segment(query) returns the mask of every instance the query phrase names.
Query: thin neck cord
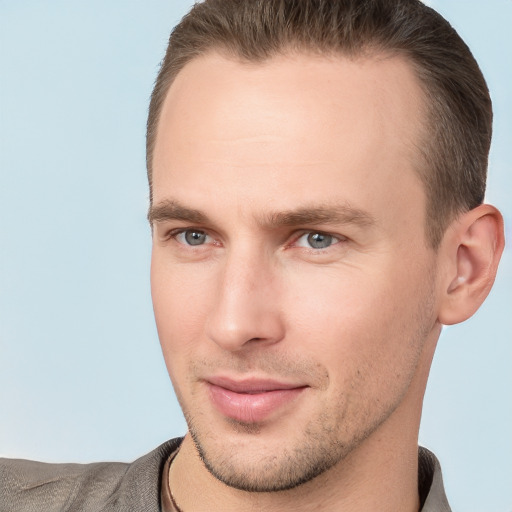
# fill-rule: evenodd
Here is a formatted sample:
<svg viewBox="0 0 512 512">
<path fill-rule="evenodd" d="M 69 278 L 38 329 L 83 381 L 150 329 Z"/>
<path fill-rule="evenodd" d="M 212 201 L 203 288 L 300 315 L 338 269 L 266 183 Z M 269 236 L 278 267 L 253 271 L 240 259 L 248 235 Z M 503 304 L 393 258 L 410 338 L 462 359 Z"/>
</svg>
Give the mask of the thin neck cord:
<svg viewBox="0 0 512 512">
<path fill-rule="evenodd" d="M 178 506 L 174 497 L 169 483 L 168 485 L 170 498 L 172 503 L 175 508 L 177 512 L 183 512 L 181 508 Z"/>
</svg>

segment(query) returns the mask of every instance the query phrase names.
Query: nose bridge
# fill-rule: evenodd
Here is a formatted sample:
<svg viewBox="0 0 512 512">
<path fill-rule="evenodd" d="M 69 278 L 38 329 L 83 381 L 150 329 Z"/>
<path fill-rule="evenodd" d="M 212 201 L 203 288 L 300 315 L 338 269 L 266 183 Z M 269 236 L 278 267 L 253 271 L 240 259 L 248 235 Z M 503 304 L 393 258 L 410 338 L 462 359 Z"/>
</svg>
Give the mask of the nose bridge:
<svg viewBox="0 0 512 512">
<path fill-rule="evenodd" d="M 217 293 L 207 326 L 208 335 L 216 343 L 224 349 L 234 351 L 241 349 L 246 343 L 255 341 L 271 343 L 278 341 L 282 336 L 282 326 L 278 307 L 279 285 L 274 275 L 272 258 L 265 254 L 264 249 L 252 243 L 246 243 L 228 250 L 218 276 Z"/>
</svg>

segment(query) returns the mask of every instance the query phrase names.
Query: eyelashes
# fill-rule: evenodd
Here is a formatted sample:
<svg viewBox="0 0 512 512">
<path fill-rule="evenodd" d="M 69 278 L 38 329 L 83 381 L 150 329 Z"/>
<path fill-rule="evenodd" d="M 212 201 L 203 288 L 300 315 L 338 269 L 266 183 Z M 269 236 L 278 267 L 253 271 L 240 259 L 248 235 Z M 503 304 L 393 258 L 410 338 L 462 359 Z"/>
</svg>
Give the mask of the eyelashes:
<svg viewBox="0 0 512 512">
<path fill-rule="evenodd" d="M 326 249 L 333 245 L 345 240 L 344 237 L 340 237 L 330 234 L 317 231 L 312 231 L 305 233 L 296 240 L 295 244 L 300 247 L 304 247 L 310 249 Z"/>
<path fill-rule="evenodd" d="M 202 230 L 192 229 L 187 229 L 185 230 L 180 230 L 175 234 L 170 236 L 183 245 L 198 246 L 203 245 L 208 242 L 214 240 Z"/>
<path fill-rule="evenodd" d="M 314 252 L 324 251 L 335 245 L 347 241 L 347 238 L 341 235 L 337 235 L 317 230 L 301 230 L 299 236 L 293 237 L 291 242 L 286 244 L 287 248 L 299 247 Z M 221 244 L 205 230 L 196 228 L 182 228 L 170 231 L 166 236 L 166 240 L 173 240 L 182 246 L 192 248 L 202 248 L 207 245 L 216 245 L 220 246 Z"/>
</svg>

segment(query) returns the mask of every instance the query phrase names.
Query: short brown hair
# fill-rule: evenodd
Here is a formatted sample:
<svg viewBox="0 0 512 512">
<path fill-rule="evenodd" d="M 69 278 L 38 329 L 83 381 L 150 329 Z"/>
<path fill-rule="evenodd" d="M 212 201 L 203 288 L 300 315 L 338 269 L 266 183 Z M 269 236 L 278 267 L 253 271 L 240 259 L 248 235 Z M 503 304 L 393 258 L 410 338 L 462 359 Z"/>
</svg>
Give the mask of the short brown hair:
<svg viewBox="0 0 512 512">
<path fill-rule="evenodd" d="M 150 101 L 146 141 L 148 179 L 152 198 L 152 159 L 160 113 L 168 90 L 179 71 L 191 60 L 208 52 L 217 51 L 242 60 L 260 62 L 291 50 L 327 54 L 342 54 L 354 57 L 383 52 L 405 56 L 412 65 L 424 90 L 428 115 L 425 131 L 428 135 L 418 144 L 422 160 L 418 173 L 425 187 L 427 197 L 426 232 L 431 246 L 437 248 L 449 222 L 459 213 L 477 207 L 484 199 L 488 159 L 492 130 L 492 105 L 485 80 L 468 47 L 447 21 L 435 11 L 418 0 L 207 0 L 196 4 L 171 33 L 168 47 Z"/>
</svg>

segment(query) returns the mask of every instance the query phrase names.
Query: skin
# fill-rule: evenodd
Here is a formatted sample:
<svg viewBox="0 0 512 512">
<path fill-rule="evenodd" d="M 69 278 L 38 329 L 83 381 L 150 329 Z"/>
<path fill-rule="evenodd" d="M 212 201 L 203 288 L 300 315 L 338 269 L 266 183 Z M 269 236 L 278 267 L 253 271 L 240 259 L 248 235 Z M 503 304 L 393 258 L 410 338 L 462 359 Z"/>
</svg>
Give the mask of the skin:
<svg viewBox="0 0 512 512">
<path fill-rule="evenodd" d="M 492 283 L 476 274 L 500 249 L 500 215 L 489 206 L 460 218 L 450 226 L 439 251 L 431 250 L 425 236 L 425 193 L 414 169 L 418 164 L 415 147 L 423 139 L 423 93 L 408 63 L 399 57 L 358 60 L 287 54 L 259 64 L 241 63 L 218 54 L 207 54 L 188 63 L 171 86 L 162 111 L 153 160 L 153 205 L 149 215 L 153 225 L 152 292 L 157 326 L 168 370 L 190 429 L 171 467 L 170 484 L 174 496 L 183 511 L 222 510 L 348 510 L 411 511 L 419 509 L 417 486 L 417 440 L 423 396 L 433 353 L 443 323 L 454 323 L 471 314 Z M 206 381 L 219 374 L 233 379 L 270 378 L 303 387 L 302 392 L 261 421 L 235 421 L 219 412 L 212 404 Z M 311 234 L 327 234 L 326 248 L 311 247 Z M 472 227 L 474 247 L 494 245 L 494 251 L 474 251 L 467 242 Z M 472 302 L 466 283 L 482 283 Z M 200 244 L 190 246 L 191 232 L 199 233 Z"/>
</svg>

